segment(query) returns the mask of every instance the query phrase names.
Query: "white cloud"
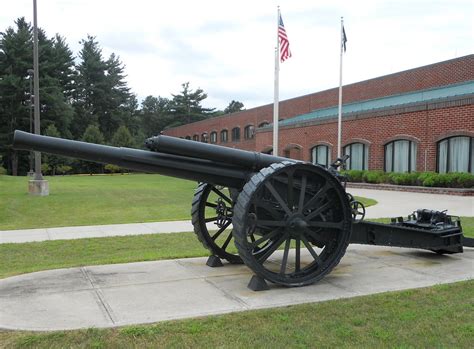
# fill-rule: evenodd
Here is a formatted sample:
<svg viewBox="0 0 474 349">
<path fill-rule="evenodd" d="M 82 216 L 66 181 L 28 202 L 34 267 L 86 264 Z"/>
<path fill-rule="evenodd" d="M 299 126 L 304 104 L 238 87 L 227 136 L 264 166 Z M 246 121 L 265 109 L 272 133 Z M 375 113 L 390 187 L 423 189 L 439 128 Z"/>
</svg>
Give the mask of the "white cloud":
<svg viewBox="0 0 474 349">
<path fill-rule="evenodd" d="M 248 108 L 272 102 L 277 1 L 269 0 L 254 1 L 242 0 L 236 2 L 203 0 L 199 1 L 91 0 L 38 0 L 39 24 L 51 36 L 57 32 L 64 36 L 75 53 L 80 49 L 79 41 L 88 34 L 96 36 L 106 56 L 115 51 L 125 64 L 130 87 L 141 98 L 151 94 L 167 97 L 179 91 L 183 82 L 190 81 L 192 88 L 202 87 L 210 96 L 204 103 L 209 107 L 223 108 L 233 99 L 242 101 Z M 364 0 L 353 2 L 338 0 L 326 3 L 304 0 L 297 1 L 279 0 L 289 38 L 293 57 L 281 65 L 280 80 L 281 100 L 337 86 L 339 77 L 339 19 L 343 14 L 348 38 L 348 47 L 344 59 L 344 83 L 350 83 L 472 53 L 473 49 L 473 3 L 469 0 L 411 0 L 386 1 Z M 2 0 L 9 3 L 0 12 L 0 31 L 11 25 L 16 18 L 24 16 L 31 22 L 32 0 Z"/>
</svg>

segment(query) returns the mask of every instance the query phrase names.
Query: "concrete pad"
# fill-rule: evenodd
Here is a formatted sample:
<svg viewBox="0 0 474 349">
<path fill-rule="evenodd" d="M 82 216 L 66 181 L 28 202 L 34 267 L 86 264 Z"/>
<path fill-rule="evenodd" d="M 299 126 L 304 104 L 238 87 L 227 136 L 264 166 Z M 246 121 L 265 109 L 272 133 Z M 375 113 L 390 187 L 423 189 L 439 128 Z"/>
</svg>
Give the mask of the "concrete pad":
<svg viewBox="0 0 474 349">
<path fill-rule="evenodd" d="M 91 291 L 79 291 L 60 293 L 60 292 L 30 295 L 27 297 L 4 297 L 0 298 L 1 305 L 0 316 L 1 327 L 7 329 L 26 329 L 36 331 L 49 331 L 55 329 L 62 330 L 93 327 L 109 327 L 114 325 L 102 308 L 95 293 L 92 289 Z M 50 319 L 53 315 L 57 320 Z"/>
<path fill-rule="evenodd" d="M 198 258 L 74 268 L 33 273 L 0 280 L 0 328 L 28 330 L 54 330 L 90 327 L 109 327 L 199 316 L 322 301 L 375 293 L 421 287 L 470 279 L 474 279 L 474 250 L 468 249 L 462 254 L 440 256 L 432 253 L 409 249 L 356 245 L 351 245 L 338 267 L 317 284 L 299 288 L 286 288 L 271 284 L 268 291 L 254 292 L 246 288 L 252 272 L 244 266 L 227 264 L 219 268 L 205 267 L 206 258 Z"/>
<path fill-rule="evenodd" d="M 347 191 L 353 195 L 371 198 L 377 200 L 379 204 L 366 208 L 366 218 L 378 218 L 387 217 L 406 216 L 416 210 L 421 208 L 426 209 L 443 211 L 448 209 L 448 214 L 460 216 L 474 216 L 474 197 L 423 193 L 380 190 L 368 189 L 348 188 Z"/>
<path fill-rule="evenodd" d="M 124 325 L 132 323 L 146 323 L 172 319 L 176 319 L 223 313 L 242 310 L 241 304 L 237 301 L 228 297 L 222 292 L 204 279 L 189 279 L 185 280 L 137 285 L 131 285 L 123 287 L 104 288 L 103 293 L 114 313 L 117 325 Z"/>
</svg>

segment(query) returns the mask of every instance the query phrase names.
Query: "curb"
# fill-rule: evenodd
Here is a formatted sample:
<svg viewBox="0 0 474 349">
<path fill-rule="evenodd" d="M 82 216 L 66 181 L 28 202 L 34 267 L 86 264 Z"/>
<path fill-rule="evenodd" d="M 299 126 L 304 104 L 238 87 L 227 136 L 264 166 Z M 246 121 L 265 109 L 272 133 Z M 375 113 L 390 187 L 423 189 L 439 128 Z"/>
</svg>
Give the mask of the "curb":
<svg viewBox="0 0 474 349">
<path fill-rule="evenodd" d="M 387 184 L 383 184 L 361 183 L 348 182 L 346 186 L 349 188 L 368 189 L 381 190 L 395 191 L 408 192 L 414 192 L 434 194 L 452 195 L 461 196 L 474 196 L 474 188 L 450 188 L 432 187 L 412 186 L 408 186 Z"/>
</svg>

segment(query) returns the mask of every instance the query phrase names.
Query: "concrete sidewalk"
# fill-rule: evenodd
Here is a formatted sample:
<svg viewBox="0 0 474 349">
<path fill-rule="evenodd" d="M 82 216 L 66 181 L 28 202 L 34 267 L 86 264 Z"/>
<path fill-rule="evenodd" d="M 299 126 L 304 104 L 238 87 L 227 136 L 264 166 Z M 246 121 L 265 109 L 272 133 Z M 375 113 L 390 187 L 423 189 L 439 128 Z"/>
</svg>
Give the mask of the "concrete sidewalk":
<svg viewBox="0 0 474 349">
<path fill-rule="evenodd" d="M 401 192 L 366 189 L 350 189 L 347 191 L 356 196 L 361 196 L 377 200 L 378 204 L 367 208 L 366 218 L 373 218 L 406 216 L 419 208 L 424 208 L 436 210 L 448 210 L 448 214 L 462 216 L 474 216 L 474 197 L 467 197 L 448 195 L 429 194 L 408 192 Z M 193 227 L 190 221 L 174 221 L 170 222 L 158 222 L 108 225 L 53 228 L 0 231 L 0 243 L 18 243 L 36 241 L 72 239 L 146 234 L 184 232 L 193 231 Z M 215 229 L 211 223 L 209 229 Z"/>
<path fill-rule="evenodd" d="M 0 328 L 20 330 L 59 330 L 95 327 L 110 327 L 177 319 L 296 304 L 322 301 L 397 290 L 422 287 L 474 278 L 474 249 L 466 249 L 464 254 L 442 255 L 419 250 L 370 246 L 350 245 L 339 266 L 321 281 L 313 285 L 299 288 L 286 288 L 270 284 L 270 291 L 252 292 L 246 286 L 252 274 L 244 265 L 226 265 L 220 268 L 210 268 L 205 265 L 206 258 L 196 258 L 52 270 L 11 277 L 0 281 Z"/>
</svg>

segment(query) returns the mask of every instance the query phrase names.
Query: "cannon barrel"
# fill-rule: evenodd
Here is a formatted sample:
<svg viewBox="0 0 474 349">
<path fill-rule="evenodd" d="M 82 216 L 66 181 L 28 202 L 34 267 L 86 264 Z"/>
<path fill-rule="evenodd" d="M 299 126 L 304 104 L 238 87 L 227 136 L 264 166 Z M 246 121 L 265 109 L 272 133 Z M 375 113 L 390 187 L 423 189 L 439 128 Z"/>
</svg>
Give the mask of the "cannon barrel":
<svg viewBox="0 0 474 349">
<path fill-rule="evenodd" d="M 22 131 L 16 130 L 14 134 L 13 148 L 17 150 L 32 150 L 106 164 L 113 164 L 124 168 L 151 173 L 155 173 L 178 178 L 238 188 L 243 186 L 251 172 L 245 168 L 217 163 L 213 161 L 202 159 L 196 159 L 184 156 L 165 154 L 149 151 L 95 144 L 27 133 Z"/>
<path fill-rule="evenodd" d="M 233 164 L 250 170 L 257 171 L 274 163 L 285 161 L 297 162 L 296 160 L 287 158 L 270 155 L 252 151 L 248 151 L 211 144 L 204 143 L 162 135 L 158 136 L 152 137 L 145 141 L 145 145 L 151 150 L 163 153 L 171 154 L 215 161 L 220 163 Z"/>
</svg>

